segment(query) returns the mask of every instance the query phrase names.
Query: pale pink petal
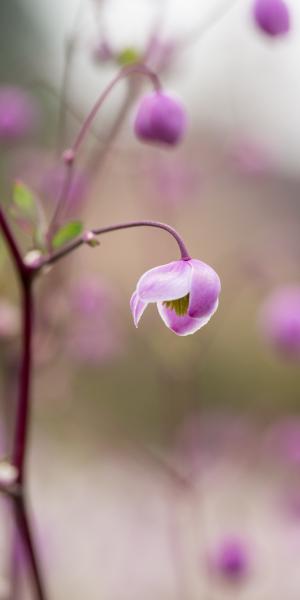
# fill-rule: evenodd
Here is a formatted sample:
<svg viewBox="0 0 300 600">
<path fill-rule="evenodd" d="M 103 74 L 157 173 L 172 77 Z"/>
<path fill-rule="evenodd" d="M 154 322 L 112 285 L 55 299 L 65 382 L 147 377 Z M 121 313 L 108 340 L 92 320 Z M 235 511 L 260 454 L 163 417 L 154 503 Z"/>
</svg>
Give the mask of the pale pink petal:
<svg viewBox="0 0 300 600">
<path fill-rule="evenodd" d="M 218 299 L 221 289 L 221 285 L 220 280 L 217 274 L 210 266 L 203 262 L 193 258 L 190 262 L 192 266 L 192 274 L 189 305 L 188 312 L 189 316 L 195 318 L 210 317 L 215 312 Z"/>
<path fill-rule="evenodd" d="M 185 336 L 194 333 L 206 324 L 210 319 L 211 315 L 201 318 L 193 318 L 188 315 L 181 316 L 177 315 L 175 311 L 167 308 L 163 303 L 159 302 L 157 305 L 158 311 L 162 319 L 168 328 L 180 336 Z"/>
<path fill-rule="evenodd" d="M 139 299 L 139 297 L 136 291 L 135 291 L 132 296 L 130 302 L 130 306 L 132 313 L 134 321 L 135 326 L 137 327 L 140 319 L 144 311 L 148 304 Z"/>
<path fill-rule="evenodd" d="M 140 299 L 146 302 L 154 302 L 166 300 L 171 300 L 180 298 L 184 296 L 190 291 L 192 272 L 190 261 L 178 260 L 152 269 L 143 274 L 137 284 L 137 292 Z"/>
</svg>

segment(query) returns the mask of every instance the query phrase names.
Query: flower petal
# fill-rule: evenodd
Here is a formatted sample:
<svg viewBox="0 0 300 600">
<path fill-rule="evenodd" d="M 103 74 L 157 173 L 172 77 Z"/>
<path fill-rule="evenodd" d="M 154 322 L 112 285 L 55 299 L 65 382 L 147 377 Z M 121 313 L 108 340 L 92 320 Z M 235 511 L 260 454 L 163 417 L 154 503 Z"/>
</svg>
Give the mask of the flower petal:
<svg viewBox="0 0 300 600">
<path fill-rule="evenodd" d="M 137 291 L 135 291 L 132 296 L 130 302 L 130 306 L 135 326 L 138 327 L 138 324 L 141 317 L 143 313 L 147 306 L 147 303 L 143 302 L 139 297 L 137 293 Z"/>
<path fill-rule="evenodd" d="M 203 262 L 193 258 L 190 262 L 192 266 L 192 274 L 188 315 L 194 318 L 210 317 L 216 311 L 216 302 L 218 299 L 221 289 L 221 285 L 220 280 L 217 274 L 210 266 Z"/>
<path fill-rule="evenodd" d="M 190 261 L 178 260 L 152 269 L 143 274 L 137 284 L 137 292 L 140 299 L 147 302 L 154 302 L 166 300 L 171 300 L 180 298 L 184 296 L 190 291 L 192 272 Z"/>
<path fill-rule="evenodd" d="M 166 326 L 179 336 L 185 336 L 194 333 L 206 324 L 207 324 L 210 319 L 212 315 L 200 318 L 193 318 L 188 315 L 181 316 L 177 315 L 175 311 L 167 308 L 163 303 L 159 302 L 157 305 L 158 311 L 160 315 Z M 217 307 L 216 304 L 215 311 Z"/>
</svg>

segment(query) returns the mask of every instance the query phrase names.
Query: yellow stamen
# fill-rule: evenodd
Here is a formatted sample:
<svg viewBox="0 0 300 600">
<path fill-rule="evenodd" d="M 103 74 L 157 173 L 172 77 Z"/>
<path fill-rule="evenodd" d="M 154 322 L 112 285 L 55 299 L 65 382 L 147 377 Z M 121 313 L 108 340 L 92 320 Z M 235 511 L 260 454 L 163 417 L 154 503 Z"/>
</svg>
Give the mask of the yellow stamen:
<svg viewBox="0 0 300 600">
<path fill-rule="evenodd" d="M 189 303 L 189 294 L 188 294 L 183 297 L 178 299 L 173 300 L 165 301 L 163 303 L 168 309 L 172 310 L 176 311 L 175 312 L 178 316 L 182 316 L 186 314 L 188 309 Z"/>
</svg>

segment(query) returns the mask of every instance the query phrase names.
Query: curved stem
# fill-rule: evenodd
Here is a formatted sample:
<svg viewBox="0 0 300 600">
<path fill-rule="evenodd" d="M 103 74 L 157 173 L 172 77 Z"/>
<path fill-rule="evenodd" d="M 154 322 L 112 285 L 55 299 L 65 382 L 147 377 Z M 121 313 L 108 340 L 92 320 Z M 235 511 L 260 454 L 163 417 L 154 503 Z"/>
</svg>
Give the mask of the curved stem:
<svg viewBox="0 0 300 600">
<path fill-rule="evenodd" d="M 78 152 L 88 132 L 97 113 L 116 84 L 123 79 L 134 74 L 139 74 L 145 76 L 151 80 L 154 88 L 158 91 L 162 88 L 158 76 L 144 64 L 137 64 L 122 69 L 108 85 L 104 90 L 85 119 L 78 133 L 72 146 L 64 152 L 63 157 L 64 163 L 66 167 L 66 172 L 65 177 L 61 191 L 59 195 L 54 214 L 50 223 L 47 236 L 50 248 L 51 238 L 67 197 L 72 180 L 73 172 L 72 167 Z"/>
<path fill-rule="evenodd" d="M 152 227 L 162 229 L 168 232 L 177 242 L 180 252 L 182 260 L 190 260 L 191 258 L 183 240 L 176 230 L 167 224 L 159 222 L 146 220 L 147 221 L 136 221 L 111 225 L 106 227 L 91 230 L 83 234 L 83 235 L 47 257 L 43 258 L 35 264 L 34 269 L 37 271 L 48 265 L 51 265 L 55 263 L 65 256 L 69 254 L 74 250 L 84 244 L 88 244 L 94 236 L 98 236 L 103 234 L 125 229 L 140 227 Z"/>
<path fill-rule="evenodd" d="M 74 157 L 78 152 L 81 145 L 98 111 L 112 90 L 118 82 L 127 77 L 134 74 L 139 74 L 147 77 L 152 83 L 154 88 L 158 91 L 161 89 L 161 84 L 156 74 L 143 64 L 136 64 L 128 67 L 119 72 L 102 93 L 91 110 L 84 122 L 71 148 Z"/>
</svg>

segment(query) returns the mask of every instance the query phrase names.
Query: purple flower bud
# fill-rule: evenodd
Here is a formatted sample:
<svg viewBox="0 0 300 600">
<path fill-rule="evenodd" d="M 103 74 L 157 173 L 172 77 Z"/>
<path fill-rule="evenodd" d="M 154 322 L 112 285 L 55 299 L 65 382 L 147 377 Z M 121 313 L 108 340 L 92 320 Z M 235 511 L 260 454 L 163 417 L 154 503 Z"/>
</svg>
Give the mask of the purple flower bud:
<svg viewBox="0 0 300 600">
<path fill-rule="evenodd" d="M 214 571 L 218 574 L 233 582 L 240 581 L 248 573 L 249 565 L 249 557 L 247 548 L 242 540 L 236 537 L 225 537 L 218 546 L 211 557 L 211 565 Z"/>
<path fill-rule="evenodd" d="M 11 86 L 0 86 L 0 141 L 15 141 L 25 136 L 29 133 L 36 123 L 37 117 L 37 109 L 34 99 L 25 91 L 20 88 Z"/>
<path fill-rule="evenodd" d="M 287 5 L 283 0 L 255 0 L 254 9 L 253 7 L 254 18 L 257 25 L 263 32 L 270 36 L 276 36 L 288 33 L 290 29 L 290 17 Z"/>
<path fill-rule="evenodd" d="M 295 285 L 293 286 L 287 286 L 275 291 L 266 301 L 263 306 L 260 319 L 264 335 L 271 345 L 282 354 L 300 360 L 300 286 Z"/>
<path fill-rule="evenodd" d="M 135 119 L 134 128 L 136 134 L 139 139 L 148 142 L 156 142 L 171 145 L 177 144 L 182 138 L 186 129 L 186 114 L 184 108 L 178 100 L 162 92 L 155 92 L 144 96 L 141 102 Z"/>
</svg>

